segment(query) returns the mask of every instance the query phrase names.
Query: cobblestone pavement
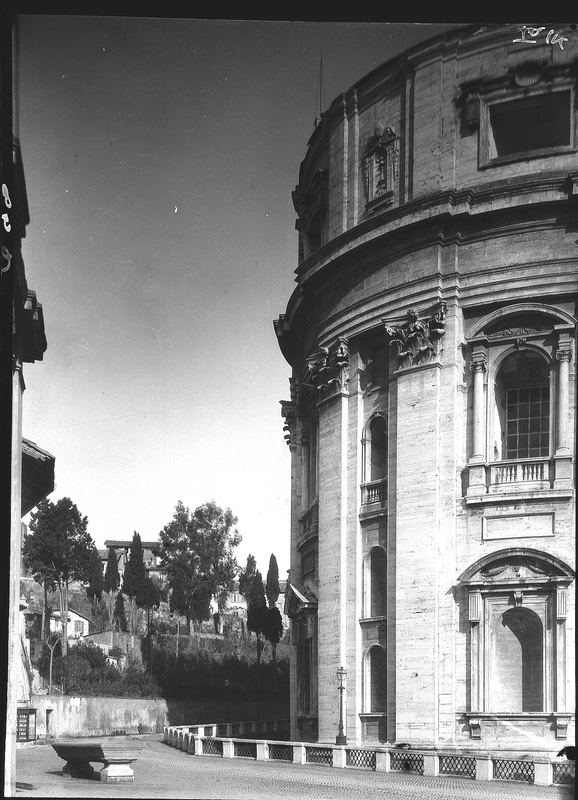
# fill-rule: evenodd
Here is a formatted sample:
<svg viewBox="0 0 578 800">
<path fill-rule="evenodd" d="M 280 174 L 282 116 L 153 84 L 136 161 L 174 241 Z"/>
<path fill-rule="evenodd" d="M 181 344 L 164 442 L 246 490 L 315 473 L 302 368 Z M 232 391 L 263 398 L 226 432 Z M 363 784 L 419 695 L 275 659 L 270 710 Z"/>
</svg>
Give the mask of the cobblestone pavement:
<svg viewBox="0 0 578 800">
<path fill-rule="evenodd" d="M 257 762 L 246 759 L 223 759 L 219 757 L 190 755 L 164 744 L 161 735 L 139 736 L 145 746 L 139 758 L 134 764 L 135 783 L 122 785 L 106 784 L 94 779 L 69 778 L 62 775 L 63 762 L 50 745 L 38 745 L 17 750 L 16 763 L 17 797 L 43 798 L 50 797 L 105 798 L 190 798 L 194 800 L 302 800 L 379 800 L 401 798 L 436 800 L 491 798 L 498 800 L 548 800 L 573 796 L 567 787 L 543 787 L 504 781 L 483 782 L 446 776 L 433 778 L 403 773 L 381 773 L 360 769 L 340 769 L 317 765 L 295 765 L 279 762 Z"/>
</svg>

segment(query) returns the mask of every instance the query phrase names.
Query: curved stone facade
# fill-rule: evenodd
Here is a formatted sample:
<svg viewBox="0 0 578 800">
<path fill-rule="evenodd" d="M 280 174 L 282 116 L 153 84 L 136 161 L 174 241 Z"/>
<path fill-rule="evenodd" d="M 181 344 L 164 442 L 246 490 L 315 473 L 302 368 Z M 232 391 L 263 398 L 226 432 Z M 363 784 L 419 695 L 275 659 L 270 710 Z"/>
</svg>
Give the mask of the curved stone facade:
<svg viewBox="0 0 578 800">
<path fill-rule="evenodd" d="M 275 326 L 281 351 L 291 366 L 291 398 L 281 404 L 292 458 L 291 568 L 285 608 L 292 620 L 292 737 L 333 742 L 339 733 L 338 667 L 348 670 L 343 693 L 343 724 L 348 743 L 383 742 L 471 749 L 554 752 L 573 737 L 574 643 L 574 452 L 578 189 L 576 96 L 578 33 L 561 41 L 545 29 L 535 35 L 509 26 L 469 27 L 425 42 L 375 70 L 330 104 L 311 136 L 293 196 L 300 242 L 297 287 Z"/>
</svg>

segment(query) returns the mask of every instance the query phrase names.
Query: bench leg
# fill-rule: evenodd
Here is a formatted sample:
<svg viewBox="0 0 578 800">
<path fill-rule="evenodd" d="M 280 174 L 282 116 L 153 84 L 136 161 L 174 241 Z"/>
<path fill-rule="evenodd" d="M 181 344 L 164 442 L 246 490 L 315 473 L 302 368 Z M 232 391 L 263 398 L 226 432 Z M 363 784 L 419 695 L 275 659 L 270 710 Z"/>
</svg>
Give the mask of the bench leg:
<svg viewBox="0 0 578 800">
<path fill-rule="evenodd" d="M 81 778 L 90 777 L 94 774 L 94 769 L 89 762 L 83 761 L 68 761 L 63 769 L 63 774 L 68 775 L 73 778 Z"/>
<path fill-rule="evenodd" d="M 100 773 L 100 778 L 101 782 L 114 783 L 134 783 L 134 772 L 129 764 L 117 763 L 107 763 Z"/>
</svg>

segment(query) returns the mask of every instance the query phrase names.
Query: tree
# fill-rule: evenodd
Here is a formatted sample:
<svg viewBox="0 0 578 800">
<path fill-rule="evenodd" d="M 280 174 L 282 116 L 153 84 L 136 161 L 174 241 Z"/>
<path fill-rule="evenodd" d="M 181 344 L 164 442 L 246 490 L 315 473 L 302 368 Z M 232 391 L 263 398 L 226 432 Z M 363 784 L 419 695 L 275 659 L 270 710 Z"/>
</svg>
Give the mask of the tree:
<svg viewBox="0 0 578 800">
<path fill-rule="evenodd" d="M 23 548 L 23 557 L 26 566 L 39 583 L 56 584 L 59 594 L 62 629 L 62 654 L 66 657 L 67 649 L 68 598 L 69 581 L 78 580 L 85 582 L 89 580 L 91 553 L 95 546 L 87 529 L 88 521 L 69 498 L 65 497 L 53 503 L 47 499 L 40 502 L 30 521 L 30 532 L 25 538 Z"/>
<path fill-rule="evenodd" d="M 239 579 L 239 592 L 243 597 L 247 598 L 247 596 L 251 582 L 255 576 L 256 570 L 256 561 L 253 555 L 249 554 L 247 558 L 246 568 L 240 572 Z"/>
<path fill-rule="evenodd" d="M 277 660 L 276 656 L 277 646 L 283 635 L 283 623 L 281 613 L 276 606 L 270 606 L 266 611 L 264 621 L 263 634 L 266 640 L 270 642 L 272 650 L 273 682 L 273 690 L 276 690 L 276 668 Z"/>
<path fill-rule="evenodd" d="M 113 595 L 118 591 L 120 584 L 120 576 L 118 568 L 118 562 L 116 552 L 113 547 L 109 547 L 108 554 L 106 571 L 104 577 L 104 590 L 107 594 L 109 617 L 109 621 L 113 619 L 112 605 L 113 599 Z"/>
<path fill-rule="evenodd" d="M 276 655 L 277 645 L 283 634 L 283 624 L 281 614 L 276 605 L 280 592 L 278 564 L 275 555 L 271 554 L 267 576 L 266 585 L 266 594 L 269 607 L 266 615 L 264 635 L 266 639 L 270 642 L 272 650 L 273 674 L 273 691 L 276 687 Z"/>
<path fill-rule="evenodd" d="M 151 627 L 152 615 L 155 608 L 158 609 L 160 605 L 160 598 L 161 594 L 157 579 L 146 576 L 142 588 L 137 596 L 137 602 L 140 608 L 145 609 L 147 620 L 147 635 L 149 634 Z"/>
<path fill-rule="evenodd" d="M 190 631 L 193 624 L 210 618 L 211 597 L 216 597 L 222 607 L 225 593 L 231 590 L 238 566 L 234 556 L 234 548 L 241 542 L 241 537 L 235 527 L 237 520 L 230 509 L 223 510 L 212 501 L 197 508 L 193 513 L 179 500 L 172 520 L 160 533 L 160 541 L 156 552 L 166 570 L 170 588 L 175 596 L 173 603 L 176 610 L 186 616 Z"/>
<path fill-rule="evenodd" d="M 119 591 L 116 598 L 113 617 L 113 626 L 117 631 L 128 632 L 128 625 L 126 617 L 124 597 L 122 591 Z"/>
<path fill-rule="evenodd" d="M 90 555 L 88 583 L 86 590 L 87 597 L 91 600 L 94 605 L 98 605 L 101 599 L 102 594 L 104 590 L 104 580 L 101 560 L 98 550 L 95 546 Z"/>
<path fill-rule="evenodd" d="M 271 554 L 270 559 L 266 582 L 266 594 L 269 607 L 275 606 L 280 593 L 279 576 L 279 572 L 276 558 L 274 554 Z"/>
<path fill-rule="evenodd" d="M 267 619 L 267 607 L 264 587 L 261 573 L 257 570 L 255 575 L 249 587 L 247 598 L 248 607 L 247 616 L 247 628 L 251 631 L 255 633 L 257 645 L 257 674 L 260 675 L 260 664 L 262 644 L 262 635 L 266 629 Z"/>
<path fill-rule="evenodd" d="M 137 622 L 136 617 L 136 608 L 141 606 L 141 602 L 146 591 L 145 587 L 146 571 L 144 560 L 143 549 L 140 535 L 135 531 L 133 534 L 129 557 L 125 567 L 123 579 L 123 592 L 129 599 L 130 604 L 129 615 L 129 629 L 131 633 L 136 633 Z"/>
</svg>

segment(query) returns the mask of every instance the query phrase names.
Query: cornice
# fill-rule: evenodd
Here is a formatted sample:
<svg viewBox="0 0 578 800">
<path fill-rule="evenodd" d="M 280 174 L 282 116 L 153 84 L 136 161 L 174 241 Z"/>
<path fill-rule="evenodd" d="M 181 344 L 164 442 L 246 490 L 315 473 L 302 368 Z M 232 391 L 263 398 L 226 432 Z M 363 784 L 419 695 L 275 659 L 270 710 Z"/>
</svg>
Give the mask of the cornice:
<svg viewBox="0 0 578 800">
<path fill-rule="evenodd" d="M 409 250 L 416 249 L 415 230 L 418 225 L 431 225 L 435 220 L 462 215 L 472 216 L 491 213 L 497 210 L 502 214 L 513 211 L 520 207 L 528 210 L 528 196 L 535 195 L 539 202 L 531 203 L 533 209 L 548 203 L 563 202 L 575 197 L 573 190 L 576 176 L 565 171 L 544 176 L 540 175 L 511 180 L 496 181 L 461 190 L 453 189 L 435 193 L 410 201 L 402 206 L 387 210 L 362 221 L 322 246 L 300 264 L 295 271 L 300 286 L 304 285 L 321 271 L 354 248 L 361 247 L 378 238 L 383 242 L 383 237 L 401 232 L 407 241 Z M 508 200 L 509 204 L 496 210 L 496 202 Z M 520 197 L 520 203 L 511 202 Z M 411 227 L 411 237 L 406 230 Z"/>
</svg>

